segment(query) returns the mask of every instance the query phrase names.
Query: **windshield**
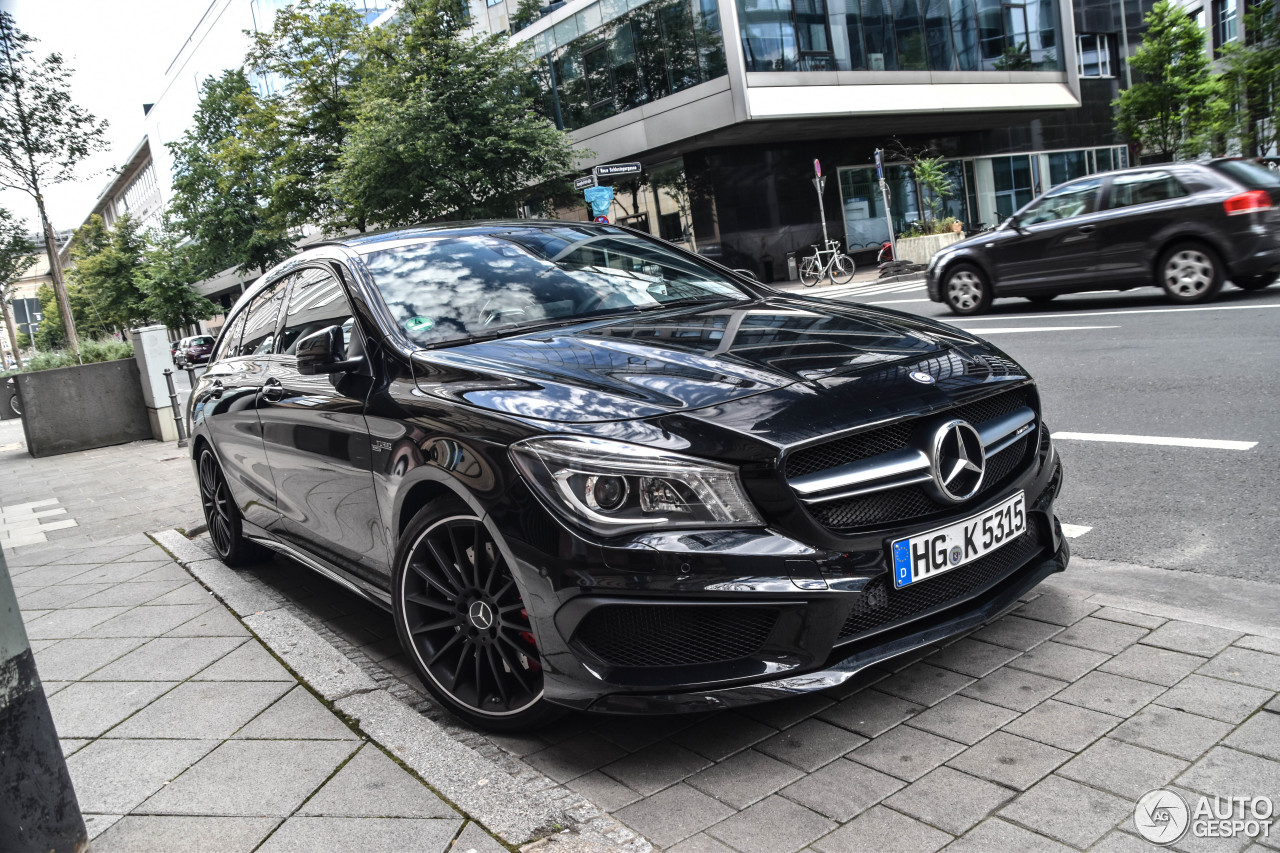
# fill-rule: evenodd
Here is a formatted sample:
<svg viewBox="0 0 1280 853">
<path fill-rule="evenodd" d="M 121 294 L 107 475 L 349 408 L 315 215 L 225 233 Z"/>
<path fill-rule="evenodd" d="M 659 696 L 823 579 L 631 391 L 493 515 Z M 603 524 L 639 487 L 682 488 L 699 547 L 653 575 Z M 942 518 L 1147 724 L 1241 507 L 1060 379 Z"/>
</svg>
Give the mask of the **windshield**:
<svg viewBox="0 0 1280 853">
<path fill-rule="evenodd" d="M 566 322 L 622 312 L 640 311 L 688 301 L 735 301 L 749 298 L 731 280 L 690 259 L 622 230 L 568 226 L 528 227 L 477 235 L 427 237 L 376 248 L 362 258 L 392 315 L 412 341 L 426 345 L 514 331 L 524 327 Z"/>
</svg>

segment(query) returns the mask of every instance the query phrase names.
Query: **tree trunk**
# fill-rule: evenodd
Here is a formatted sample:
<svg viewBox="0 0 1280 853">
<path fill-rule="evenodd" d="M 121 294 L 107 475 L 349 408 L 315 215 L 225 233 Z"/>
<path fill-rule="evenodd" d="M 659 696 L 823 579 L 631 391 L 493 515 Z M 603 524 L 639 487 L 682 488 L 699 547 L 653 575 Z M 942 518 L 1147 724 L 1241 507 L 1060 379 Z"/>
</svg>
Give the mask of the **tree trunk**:
<svg viewBox="0 0 1280 853">
<path fill-rule="evenodd" d="M 0 305 L 3 305 L 3 316 L 6 327 L 9 340 L 18 368 L 22 368 L 22 360 L 17 343 L 14 319 L 9 303 L 4 300 L 4 295 L 0 291 Z"/>
<path fill-rule="evenodd" d="M 58 252 L 56 237 L 47 216 L 42 196 L 36 193 L 36 200 L 40 217 L 53 286 L 61 313 L 69 349 L 75 353 L 78 361 L 80 346 Z"/>
</svg>

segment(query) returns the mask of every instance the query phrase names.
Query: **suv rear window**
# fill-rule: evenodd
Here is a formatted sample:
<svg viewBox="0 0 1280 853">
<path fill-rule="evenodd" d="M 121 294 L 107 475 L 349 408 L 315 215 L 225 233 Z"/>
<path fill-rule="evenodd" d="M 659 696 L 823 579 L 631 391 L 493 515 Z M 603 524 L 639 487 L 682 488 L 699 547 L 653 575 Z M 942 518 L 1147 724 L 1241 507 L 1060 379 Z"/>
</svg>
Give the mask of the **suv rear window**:
<svg viewBox="0 0 1280 853">
<path fill-rule="evenodd" d="M 1262 189 L 1271 190 L 1280 189 L 1280 174 L 1259 164 L 1245 160 L 1232 159 L 1215 161 L 1208 164 L 1214 169 L 1229 176 L 1249 189 Z"/>
</svg>

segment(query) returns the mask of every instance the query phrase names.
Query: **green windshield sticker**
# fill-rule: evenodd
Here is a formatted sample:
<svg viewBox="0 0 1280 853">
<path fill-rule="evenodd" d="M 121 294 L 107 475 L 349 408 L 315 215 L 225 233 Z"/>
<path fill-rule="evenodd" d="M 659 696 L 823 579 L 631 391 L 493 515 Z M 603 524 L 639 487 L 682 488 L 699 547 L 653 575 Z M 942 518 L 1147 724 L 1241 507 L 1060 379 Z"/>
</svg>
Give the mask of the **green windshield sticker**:
<svg viewBox="0 0 1280 853">
<path fill-rule="evenodd" d="M 405 321 L 404 325 L 407 331 L 414 332 L 429 330 L 434 326 L 434 319 L 429 317 L 416 316 L 410 318 Z"/>
</svg>

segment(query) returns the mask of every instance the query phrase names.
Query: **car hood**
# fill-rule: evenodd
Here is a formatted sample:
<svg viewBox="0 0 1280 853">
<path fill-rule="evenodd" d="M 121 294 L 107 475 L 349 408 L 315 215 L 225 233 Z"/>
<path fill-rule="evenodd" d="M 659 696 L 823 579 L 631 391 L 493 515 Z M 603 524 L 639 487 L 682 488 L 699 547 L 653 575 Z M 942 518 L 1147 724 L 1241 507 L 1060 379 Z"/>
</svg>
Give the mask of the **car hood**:
<svg viewBox="0 0 1280 853">
<path fill-rule="evenodd" d="M 493 411 L 539 421 L 578 423 L 626 420 L 697 410 L 799 386 L 805 397 L 844 385 L 850 377 L 881 371 L 889 365 L 927 364 L 979 342 L 960 330 L 913 316 L 858 306 L 779 296 L 739 303 L 655 311 L 417 353 L 413 355 L 415 382 L 422 392 Z"/>
</svg>

